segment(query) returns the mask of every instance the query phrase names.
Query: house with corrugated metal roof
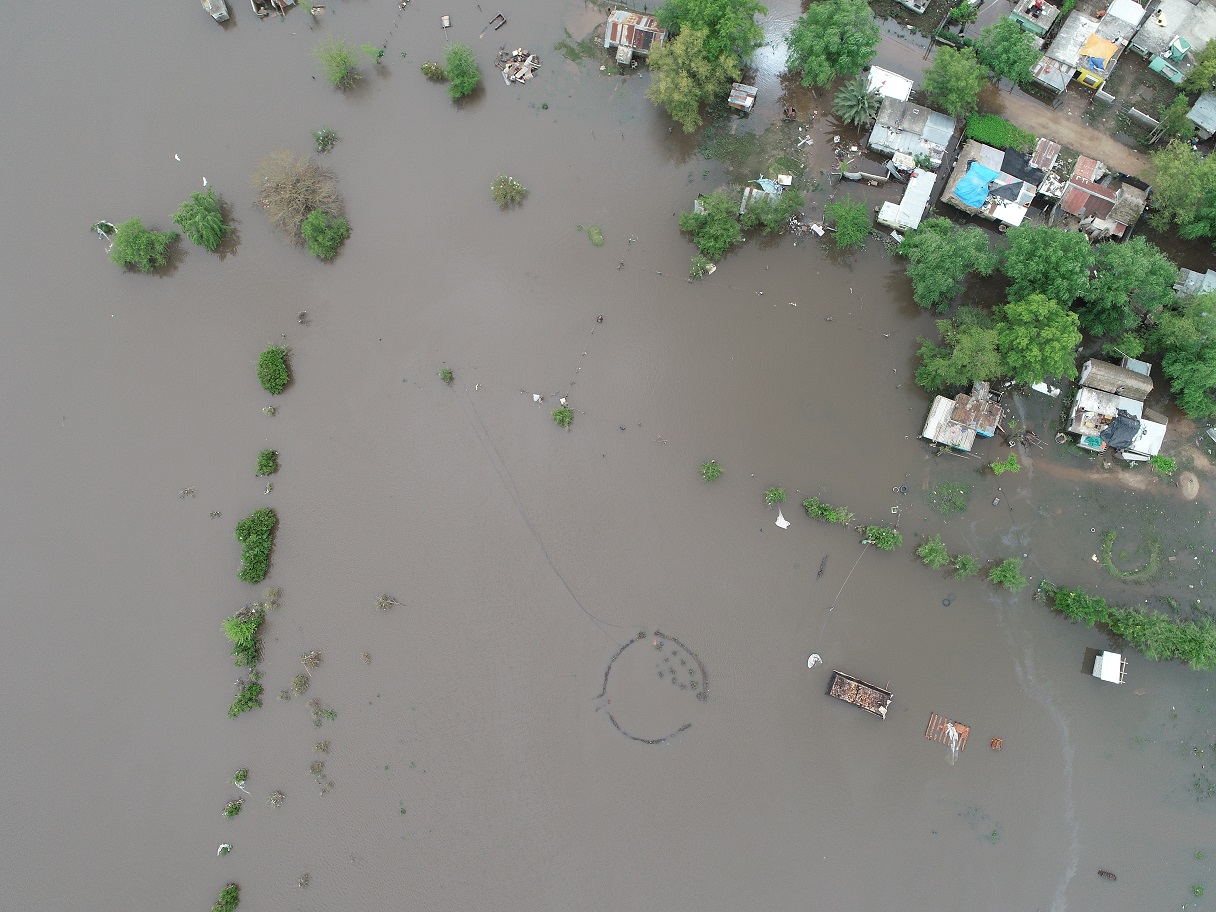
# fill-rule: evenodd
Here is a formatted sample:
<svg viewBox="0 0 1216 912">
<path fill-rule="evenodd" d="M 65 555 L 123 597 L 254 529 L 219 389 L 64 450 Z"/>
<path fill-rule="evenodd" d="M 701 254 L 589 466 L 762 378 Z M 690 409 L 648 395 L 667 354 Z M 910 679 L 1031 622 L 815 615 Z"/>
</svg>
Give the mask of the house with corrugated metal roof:
<svg viewBox="0 0 1216 912">
<path fill-rule="evenodd" d="M 1012 149 L 1000 150 L 974 140 L 968 140 L 959 153 L 956 165 L 946 183 L 943 202 L 970 214 L 998 222 L 1005 227 L 1016 227 L 1022 223 L 1048 171 L 1033 165 L 1031 157 Z"/>
<path fill-rule="evenodd" d="M 605 30 L 604 49 L 617 48 L 616 63 L 624 65 L 629 64 L 634 56 L 647 57 L 655 44 L 662 46 L 665 42 L 668 32 L 659 25 L 658 19 L 654 16 L 626 9 L 617 9 L 609 15 Z"/>
<path fill-rule="evenodd" d="M 936 444 L 964 452 L 970 452 L 977 436 L 989 438 L 993 437 L 1003 417 L 1003 408 L 991 395 L 989 383 L 976 380 L 970 394 L 961 393 L 952 399 L 940 395 L 935 397 L 922 432 L 922 437 Z"/>
<path fill-rule="evenodd" d="M 1012 19 L 1016 22 L 1025 30 L 1036 36 L 1043 37 L 1050 31 L 1061 10 L 1055 6 L 1047 3 L 1042 0 L 1018 0 L 1008 18 Z"/>
<path fill-rule="evenodd" d="M 1118 451 L 1126 461 L 1143 461 L 1158 454 L 1163 443 L 1168 422 L 1164 416 L 1144 407 L 1144 402 L 1153 389 L 1150 363 L 1124 357 L 1119 365 L 1091 359 L 1083 365 L 1079 381 L 1080 385 L 1070 413 L 1068 431 L 1079 438 L 1077 446 L 1100 454 L 1108 449 Z"/>
<path fill-rule="evenodd" d="M 1146 191 L 1125 179 L 1119 186 L 1101 182 L 1109 173 L 1102 162 L 1084 156 L 1080 156 L 1064 190 L 1059 207 L 1061 211 L 1079 220 L 1078 227 L 1095 240 L 1110 238 L 1123 238 L 1143 213 L 1147 200 Z"/>
<path fill-rule="evenodd" d="M 1174 83 L 1181 83 L 1194 64 L 1194 53 L 1202 49 L 1209 40 L 1216 39 L 1216 6 L 1209 0 L 1158 0 L 1154 11 L 1147 17 L 1128 44 L 1132 50 L 1149 60 L 1149 67 Z"/>
<path fill-rule="evenodd" d="M 1216 292 L 1216 269 L 1208 269 L 1205 274 L 1185 268 L 1179 268 L 1178 279 L 1172 287 L 1179 296 L 1191 296 Z"/>
<path fill-rule="evenodd" d="M 1144 7 L 1134 0 L 1112 0 L 1108 7 L 1095 18 L 1074 11 L 1064 23 L 1052 44 L 1032 69 L 1032 75 L 1037 82 L 1057 92 L 1062 92 L 1073 78 L 1086 87 L 1097 89 L 1109 78 L 1123 49 L 1143 22 L 1146 14 Z"/>
<path fill-rule="evenodd" d="M 922 105 L 885 96 L 868 143 L 870 148 L 891 155 L 902 152 L 913 157 L 920 155 L 927 156 L 935 170 L 940 165 L 955 129 L 955 120 L 944 114 L 928 109 Z"/>
</svg>

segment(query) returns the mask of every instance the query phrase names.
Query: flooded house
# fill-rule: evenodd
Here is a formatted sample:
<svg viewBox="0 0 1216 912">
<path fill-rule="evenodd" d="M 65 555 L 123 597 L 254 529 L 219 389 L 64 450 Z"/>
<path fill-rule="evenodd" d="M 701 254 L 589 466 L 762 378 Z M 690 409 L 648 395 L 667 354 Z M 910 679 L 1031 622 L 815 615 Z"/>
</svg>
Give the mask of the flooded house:
<svg viewBox="0 0 1216 912">
<path fill-rule="evenodd" d="M 1216 269 L 1208 268 L 1205 274 L 1185 268 L 1180 268 L 1178 279 L 1172 287 L 1179 296 L 1191 296 L 1216 292 Z"/>
<path fill-rule="evenodd" d="M 881 67 L 872 65 L 868 68 L 867 79 L 867 92 L 876 93 L 885 98 L 892 98 L 898 101 L 904 102 L 908 101 L 913 93 L 914 83 L 912 79 Z"/>
<path fill-rule="evenodd" d="M 1128 461 L 1143 461 L 1158 454 L 1164 440 L 1168 422 L 1164 416 L 1145 407 L 1144 403 L 1153 388 L 1150 363 L 1124 357 L 1119 365 L 1090 358 L 1082 367 L 1077 394 L 1070 410 L 1068 431 L 1078 437 L 1077 446 L 1098 453 L 1113 449 Z"/>
<path fill-rule="evenodd" d="M 1033 157 L 1011 149 L 1000 150 L 974 140 L 968 140 L 960 151 L 955 168 L 947 180 L 943 198 L 944 202 L 962 211 L 999 223 L 1001 230 L 1022 224 L 1049 171 L 1035 166 Z"/>
<path fill-rule="evenodd" d="M 856 706 L 884 719 L 893 700 L 893 694 L 889 690 L 869 684 L 851 675 L 834 670 L 828 691 L 829 695 L 845 702 Z"/>
<path fill-rule="evenodd" d="M 1116 186 L 1113 182 L 1113 176 L 1102 162 L 1085 156 L 1080 156 L 1066 185 L 1055 215 L 1064 212 L 1066 225 L 1071 226 L 1072 221 L 1093 240 L 1130 237 L 1129 230 L 1138 221 L 1146 206 L 1148 186 L 1136 179 L 1124 176 Z"/>
<path fill-rule="evenodd" d="M 901 151 L 915 159 L 919 155 L 926 156 L 934 170 L 941 164 L 955 129 L 955 122 L 953 118 L 910 101 L 902 101 L 892 97 L 885 97 L 881 106 L 868 142 L 869 148 L 892 156 Z"/>
<path fill-rule="evenodd" d="M 647 58 L 653 45 L 661 46 L 665 43 L 667 32 L 660 25 L 655 16 L 626 9 L 619 9 L 612 12 L 608 17 L 605 30 L 604 49 L 616 49 L 616 63 L 623 65 L 630 64 L 635 56 Z"/>
<path fill-rule="evenodd" d="M 919 226 L 930 203 L 937 177 L 933 172 L 915 167 L 911 172 L 903 194 L 899 202 L 884 201 L 878 209 L 875 220 L 880 224 L 898 232 L 915 230 Z"/>
<path fill-rule="evenodd" d="M 1098 89 L 1110 76 L 1122 52 L 1145 18 L 1146 10 L 1134 0 L 1113 0 L 1097 19 L 1075 11 L 1065 21 L 1051 45 L 1031 70 L 1036 82 L 1057 93 L 1062 92 L 1073 79 L 1089 88 Z"/>
<path fill-rule="evenodd" d="M 1216 92 L 1206 92 L 1201 94 L 1188 113 L 1187 117 L 1195 126 L 1199 139 L 1206 140 L 1216 134 Z"/>
<path fill-rule="evenodd" d="M 921 435 L 926 440 L 965 453 L 970 452 L 977 436 L 991 438 L 999 428 L 1003 415 L 1003 407 L 992 397 L 988 382 L 975 381 L 970 394 L 960 393 L 952 399 L 940 395 L 935 397 Z"/>
<path fill-rule="evenodd" d="M 730 108 L 746 113 L 750 113 L 754 106 L 758 92 L 757 87 L 740 83 L 733 83 L 728 98 L 727 103 Z"/>
<path fill-rule="evenodd" d="M 1208 41 L 1216 37 L 1216 6 L 1209 0 L 1158 0 L 1155 9 L 1144 21 L 1129 42 L 1130 49 L 1148 60 L 1150 68 L 1175 84 L 1181 83 L 1194 64 L 1194 53 L 1202 49 Z"/>
</svg>

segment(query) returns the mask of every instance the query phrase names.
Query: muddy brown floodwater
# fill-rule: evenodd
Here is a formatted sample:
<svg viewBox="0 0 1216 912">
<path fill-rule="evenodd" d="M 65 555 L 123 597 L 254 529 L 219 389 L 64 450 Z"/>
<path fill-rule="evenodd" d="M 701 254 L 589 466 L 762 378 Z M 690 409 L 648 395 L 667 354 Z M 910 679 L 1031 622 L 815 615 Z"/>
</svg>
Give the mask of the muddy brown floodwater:
<svg viewBox="0 0 1216 912">
<path fill-rule="evenodd" d="M 247 909 L 886 909 L 1176 909 L 1212 877 L 1212 806 L 1195 798 L 1212 758 L 1211 676 L 1129 655 L 1129 684 L 1101 685 L 1083 663 L 1107 637 L 1052 616 L 1041 603 L 925 570 L 910 556 L 916 535 L 940 531 L 951 549 L 993 558 L 1026 553 L 1026 572 L 1134 601 L 1164 593 L 1207 601 L 1211 483 L 1188 505 L 1157 484 L 1133 495 L 1125 487 L 1038 469 L 1068 455 L 1030 451 L 1018 476 L 978 475 L 979 462 L 932 456 L 916 439 L 928 402 L 911 382 L 916 337 L 933 329 L 881 244 L 845 257 L 807 240 L 750 241 L 701 284 L 684 281 L 691 247 L 677 232 L 677 213 L 721 174 L 643 98 L 646 76 L 616 77 L 552 51 L 564 28 L 585 36 L 601 14 L 579 4 L 514 3 L 503 31 L 478 34 L 498 7 L 332 0 L 314 24 L 304 9 L 259 23 L 239 1 L 227 29 L 182 3 L 115 2 L 84 16 L 57 4 L 11 4 L 0 41 L 4 85 L 3 356 L 3 768 L 7 781 L 0 874 L 11 909 L 203 909 L 234 879 Z M 283 243 L 254 209 L 247 176 L 259 157 L 281 146 L 303 152 L 323 125 L 342 137 L 331 155 L 355 234 L 332 265 Z M 265 504 L 282 517 L 269 581 L 284 593 L 265 629 L 266 706 L 233 722 L 224 716 L 236 676 L 219 623 L 261 591 L 237 582 L 236 519 Z M 152 277 L 118 271 L 88 225 L 137 215 L 159 227 L 204 177 L 230 203 L 239 238 L 224 257 L 179 243 L 171 267 Z M 1138 525 L 1157 510 L 1166 551 L 1186 557 L 1149 587 L 1119 586 L 1090 559 L 1103 529 Z M 322 84 L 309 50 L 323 34 L 388 46 L 384 60 L 346 97 Z M 865 551 L 852 531 L 810 522 L 796 504 L 810 492 L 850 506 L 861 520 L 898 521 L 908 540 L 894 555 Z M 486 85 L 461 107 L 417 73 L 451 39 L 474 45 Z M 834 667 L 895 692 L 885 722 L 824 695 Z M 270 418 L 253 367 L 262 345 L 286 338 L 295 376 Z M 538 50 L 545 64 L 531 85 L 506 88 L 489 67 L 499 44 Z M 276 700 L 311 649 L 323 652 L 308 693 L 338 713 L 317 729 L 304 698 Z M 920 494 L 947 479 L 975 485 L 968 512 L 944 521 Z M 972 726 L 958 761 L 923 732 L 932 712 Z M 531 188 L 519 211 L 498 213 L 486 190 L 500 170 Z M 234 769 L 248 766 L 250 797 L 239 818 L 221 817 Z M 271 494 L 252 466 L 264 446 L 282 456 Z M 762 498 L 772 484 L 787 488 L 784 532 Z M 1052 416 L 1031 399 L 1019 406 L 1050 441 Z M 567 434 L 548 415 L 562 394 L 577 411 Z M 726 473 L 707 486 L 696 466 L 713 457 Z M 324 795 L 309 770 L 325 739 Z M 577 226 L 600 225 L 607 243 L 595 249 Z"/>
</svg>

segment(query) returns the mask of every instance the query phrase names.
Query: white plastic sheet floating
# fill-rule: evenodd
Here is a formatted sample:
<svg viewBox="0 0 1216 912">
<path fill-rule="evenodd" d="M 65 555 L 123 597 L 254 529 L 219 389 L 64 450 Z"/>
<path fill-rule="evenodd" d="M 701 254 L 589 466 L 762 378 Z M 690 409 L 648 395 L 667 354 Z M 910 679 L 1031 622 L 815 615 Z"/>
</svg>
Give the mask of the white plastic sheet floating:
<svg viewBox="0 0 1216 912">
<path fill-rule="evenodd" d="M 812 654 L 808 657 L 807 668 L 813 668 L 817 664 L 822 664 L 823 660 L 819 654 Z"/>
<path fill-rule="evenodd" d="M 959 747 L 959 734 L 953 722 L 948 722 L 946 728 L 948 742 L 951 752 L 951 757 L 950 761 L 952 765 L 958 757 Z"/>
<path fill-rule="evenodd" d="M 790 522 L 786 520 L 783 516 L 782 512 L 779 510 L 778 518 L 776 519 L 775 523 L 778 527 L 782 529 L 786 529 L 790 526 Z"/>
</svg>

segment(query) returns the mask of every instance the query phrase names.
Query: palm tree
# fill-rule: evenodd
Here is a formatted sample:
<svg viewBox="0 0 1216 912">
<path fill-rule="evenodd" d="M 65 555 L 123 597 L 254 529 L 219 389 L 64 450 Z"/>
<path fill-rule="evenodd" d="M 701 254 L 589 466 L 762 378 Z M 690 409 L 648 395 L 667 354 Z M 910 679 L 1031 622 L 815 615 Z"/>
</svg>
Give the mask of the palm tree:
<svg viewBox="0 0 1216 912">
<path fill-rule="evenodd" d="M 860 127 L 875 117 L 881 107 L 882 97 L 877 91 L 871 92 L 868 88 L 868 76 L 859 74 L 843 86 L 836 94 L 833 100 L 833 110 L 844 122 Z"/>
</svg>

